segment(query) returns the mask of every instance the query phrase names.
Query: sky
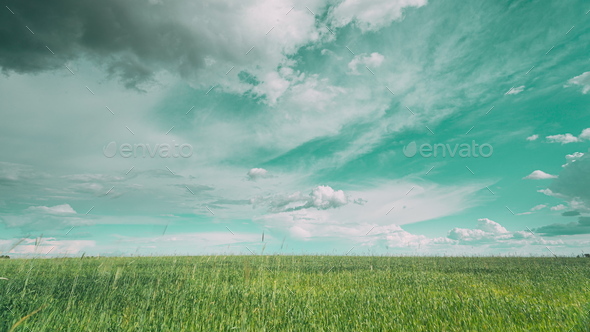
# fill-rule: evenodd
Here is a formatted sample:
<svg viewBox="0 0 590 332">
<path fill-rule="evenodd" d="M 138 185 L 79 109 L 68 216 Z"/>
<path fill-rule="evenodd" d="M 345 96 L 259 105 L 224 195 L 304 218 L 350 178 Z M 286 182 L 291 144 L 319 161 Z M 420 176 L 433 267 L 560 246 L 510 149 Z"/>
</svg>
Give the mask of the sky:
<svg viewBox="0 0 590 332">
<path fill-rule="evenodd" d="M 420 255 L 573 255 L 590 252 L 590 8 L 586 1 L 328 0 L 279 1 L 261 0 L 94 1 L 84 0 L 31 1 L 3 0 L 0 19 L 0 252 L 15 257 L 242 254 Z"/>
</svg>

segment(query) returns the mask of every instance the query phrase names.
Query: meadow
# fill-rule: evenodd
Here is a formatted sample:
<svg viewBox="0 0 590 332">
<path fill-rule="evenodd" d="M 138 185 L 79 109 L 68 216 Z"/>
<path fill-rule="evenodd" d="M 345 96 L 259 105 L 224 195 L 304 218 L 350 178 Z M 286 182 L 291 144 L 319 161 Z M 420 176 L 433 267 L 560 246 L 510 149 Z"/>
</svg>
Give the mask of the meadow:
<svg viewBox="0 0 590 332">
<path fill-rule="evenodd" d="M 0 259 L 0 327 L 1 331 L 382 331 L 590 331 L 590 258 L 510 257 L 387 257 L 333 256 L 253 256 L 144 257 L 21 259 Z"/>
</svg>

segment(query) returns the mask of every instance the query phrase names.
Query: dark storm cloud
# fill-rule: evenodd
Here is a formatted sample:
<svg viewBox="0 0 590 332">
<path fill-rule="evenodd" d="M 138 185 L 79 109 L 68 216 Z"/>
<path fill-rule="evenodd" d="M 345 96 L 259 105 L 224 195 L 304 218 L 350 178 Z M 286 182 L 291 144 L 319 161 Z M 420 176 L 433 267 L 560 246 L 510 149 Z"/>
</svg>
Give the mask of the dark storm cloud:
<svg viewBox="0 0 590 332">
<path fill-rule="evenodd" d="M 63 67 L 66 61 L 84 57 L 105 66 L 108 74 L 119 78 L 124 85 L 131 88 L 136 88 L 138 84 L 151 80 L 156 71 L 165 69 L 181 74 L 199 67 L 203 64 L 199 38 L 185 25 L 175 18 L 175 9 L 171 6 L 159 5 L 137 0 L 124 1 L 112 0 L 95 1 L 87 0 L 61 0 L 51 1 L 36 0 L 32 1 L 10 1 L 4 2 L 14 14 L 5 8 L 0 11 L 0 66 L 3 72 L 34 73 Z M 47 47 L 54 51 L 54 56 Z"/>
<path fill-rule="evenodd" d="M 579 217 L 577 222 L 573 222 L 565 224 L 554 224 L 546 226 L 541 227 L 534 230 L 536 232 L 547 236 L 568 235 L 586 234 L 590 234 L 590 217 Z"/>
</svg>

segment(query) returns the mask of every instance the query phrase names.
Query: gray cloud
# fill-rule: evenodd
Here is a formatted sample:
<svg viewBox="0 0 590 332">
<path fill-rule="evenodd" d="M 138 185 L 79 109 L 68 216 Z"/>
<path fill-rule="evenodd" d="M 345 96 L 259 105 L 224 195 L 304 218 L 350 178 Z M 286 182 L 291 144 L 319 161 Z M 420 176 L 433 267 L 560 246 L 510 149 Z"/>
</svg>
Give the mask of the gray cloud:
<svg viewBox="0 0 590 332">
<path fill-rule="evenodd" d="M 590 191 L 587 189 L 590 188 L 590 154 L 577 153 L 575 159 L 572 159 L 571 156 L 567 156 L 568 163 L 563 165 L 563 169 L 560 173 L 558 178 L 554 180 L 549 188 L 552 194 L 565 199 L 569 201 L 569 205 L 576 210 L 581 212 L 590 211 Z M 565 216 L 571 216 L 576 215 L 574 210 L 563 214 Z"/>
<path fill-rule="evenodd" d="M 554 224 L 537 228 L 535 231 L 538 233 L 548 236 L 567 235 L 590 234 L 590 217 L 579 217 L 577 222 L 573 222 L 565 224 Z"/>
<path fill-rule="evenodd" d="M 573 210 L 575 211 L 567 211 L 562 213 L 561 215 L 564 216 L 568 217 L 569 216 L 576 216 L 580 215 L 580 212 Z"/>
<path fill-rule="evenodd" d="M 0 12 L 0 66 L 3 72 L 33 73 L 60 68 L 67 61 L 85 57 L 104 65 L 110 75 L 118 77 L 126 87 L 137 89 L 137 85 L 151 80 L 155 72 L 162 69 L 168 69 L 181 75 L 204 64 L 202 40 L 175 16 L 175 6 L 152 4 L 137 0 L 123 1 L 58 0 L 49 2 L 38 0 L 36 1 L 15 2 L 10 6 L 15 15 L 6 10 Z M 50 48 L 56 55 L 51 54 L 46 46 Z M 26 27 L 34 31 L 33 35 Z"/>
</svg>

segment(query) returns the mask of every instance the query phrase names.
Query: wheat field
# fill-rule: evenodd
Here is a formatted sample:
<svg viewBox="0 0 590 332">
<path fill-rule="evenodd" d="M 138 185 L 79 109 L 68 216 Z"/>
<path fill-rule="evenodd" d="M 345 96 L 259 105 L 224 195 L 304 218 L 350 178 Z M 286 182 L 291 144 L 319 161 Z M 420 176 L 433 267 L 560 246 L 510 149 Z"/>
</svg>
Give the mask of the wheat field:
<svg viewBox="0 0 590 332">
<path fill-rule="evenodd" d="M 0 331 L 7 331 L 590 331 L 590 259 L 579 258 L 456 257 L 261 256 L 198 256 L 194 257 L 57 258 L 53 259 L 0 259 Z"/>
</svg>

